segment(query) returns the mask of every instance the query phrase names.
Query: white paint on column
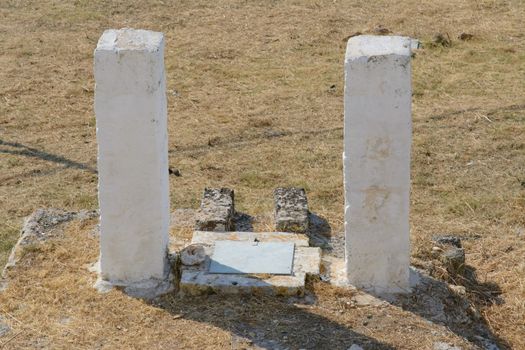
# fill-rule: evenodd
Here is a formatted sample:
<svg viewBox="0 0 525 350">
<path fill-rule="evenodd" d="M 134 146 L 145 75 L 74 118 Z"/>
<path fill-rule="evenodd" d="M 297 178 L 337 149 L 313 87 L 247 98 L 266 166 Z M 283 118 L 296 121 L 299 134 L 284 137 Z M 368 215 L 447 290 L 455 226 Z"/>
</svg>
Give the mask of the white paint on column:
<svg viewBox="0 0 525 350">
<path fill-rule="evenodd" d="M 346 266 L 349 284 L 379 293 L 393 293 L 409 291 L 409 259 L 410 255 L 409 222 L 410 160 L 411 138 L 411 38 L 395 36 L 363 36 L 355 36 L 348 41 L 345 60 L 344 162 Z"/>
<path fill-rule="evenodd" d="M 165 88 L 165 76 L 163 56 L 164 46 L 163 34 L 144 30 L 122 29 L 105 31 L 99 40 L 95 53 L 95 110 L 97 125 L 100 221 L 100 279 L 97 285 L 101 290 L 110 285 L 126 286 L 129 293 L 142 297 L 153 296 L 169 289 L 169 284 L 165 283 L 169 275 L 167 256 L 169 217 L 168 149 L 167 140 L 167 112 Z"/>
</svg>

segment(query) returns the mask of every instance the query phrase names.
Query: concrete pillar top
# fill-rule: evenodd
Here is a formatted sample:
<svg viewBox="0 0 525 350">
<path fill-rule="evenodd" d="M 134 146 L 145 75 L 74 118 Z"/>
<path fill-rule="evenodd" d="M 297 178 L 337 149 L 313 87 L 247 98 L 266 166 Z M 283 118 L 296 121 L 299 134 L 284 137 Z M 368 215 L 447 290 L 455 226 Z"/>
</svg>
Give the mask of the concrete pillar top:
<svg viewBox="0 0 525 350">
<path fill-rule="evenodd" d="M 411 56 L 411 40 L 409 37 L 397 36 L 385 36 L 363 35 L 359 35 L 348 39 L 345 59 L 346 61 L 358 59 L 362 57 L 381 56 L 388 55 Z"/>
<path fill-rule="evenodd" d="M 128 28 L 122 29 L 111 29 L 104 31 L 98 42 L 96 51 L 149 51 L 151 52 L 158 51 L 163 42 L 163 33 L 145 30 L 139 30 Z"/>
</svg>

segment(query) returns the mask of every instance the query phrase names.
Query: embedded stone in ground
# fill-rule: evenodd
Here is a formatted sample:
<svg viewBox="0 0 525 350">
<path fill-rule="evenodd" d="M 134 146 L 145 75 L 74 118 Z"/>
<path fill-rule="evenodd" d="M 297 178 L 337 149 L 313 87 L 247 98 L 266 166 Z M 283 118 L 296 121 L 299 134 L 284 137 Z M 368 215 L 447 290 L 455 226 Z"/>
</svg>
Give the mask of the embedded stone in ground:
<svg viewBox="0 0 525 350">
<path fill-rule="evenodd" d="M 452 247 L 443 252 L 441 257 L 442 261 L 446 267 L 449 272 L 455 274 L 461 274 L 465 269 L 465 252 L 463 248 Z"/>
<path fill-rule="evenodd" d="M 433 241 L 439 244 L 447 246 L 453 246 L 458 248 L 462 248 L 461 239 L 460 237 L 451 235 L 436 235 L 432 237 Z"/>
<path fill-rule="evenodd" d="M 276 231 L 289 232 L 304 233 L 308 230 L 309 224 L 309 213 L 306 193 L 304 189 L 291 187 L 292 188 L 276 188 L 274 192 L 275 210 L 275 227 Z"/>
<path fill-rule="evenodd" d="M 219 232 L 224 231 L 230 231 L 234 229 L 234 216 L 235 212 L 234 205 L 234 192 L 232 189 L 224 188 L 205 188 L 201 202 L 201 205 L 196 217 L 195 229 L 203 231 L 215 231 Z"/>
</svg>

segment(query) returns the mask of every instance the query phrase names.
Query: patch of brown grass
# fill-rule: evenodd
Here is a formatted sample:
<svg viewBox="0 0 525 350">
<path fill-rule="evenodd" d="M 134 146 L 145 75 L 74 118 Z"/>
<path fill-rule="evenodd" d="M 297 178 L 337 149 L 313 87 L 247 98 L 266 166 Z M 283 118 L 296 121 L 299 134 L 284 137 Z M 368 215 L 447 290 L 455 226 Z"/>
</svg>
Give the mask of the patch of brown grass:
<svg viewBox="0 0 525 350">
<path fill-rule="evenodd" d="M 447 33 L 453 41 L 451 47 L 428 46 L 417 52 L 413 64 L 413 95 L 412 236 L 414 258 L 425 255 L 432 234 L 481 235 L 482 239 L 467 244 L 467 261 L 483 276 L 501 287 L 505 304 L 488 306 L 482 311 L 493 330 L 516 348 L 525 348 L 523 316 L 524 271 L 521 262 L 525 223 L 525 165 L 524 32 L 525 5 L 520 0 L 364 1 L 341 2 L 327 1 L 217 1 L 131 1 L 115 3 L 79 0 L 74 2 L 5 0 L 0 5 L 0 225 L 0 260 L 4 260 L 21 224 L 22 218 L 43 205 L 75 209 L 96 207 L 96 147 L 93 96 L 92 52 L 103 29 L 126 27 L 146 28 L 165 32 L 169 120 L 170 164 L 181 170 L 183 177 L 171 177 L 172 207 L 197 207 L 204 186 L 227 186 L 235 188 L 238 208 L 252 215 L 268 216 L 272 208 L 272 191 L 276 186 L 295 185 L 306 187 L 312 210 L 329 221 L 334 235 L 342 231 L 343 188 L 341 171 L 344 38 L 355 32 L 371 33 L 380 25 L 396 34 L 412 36 L 429 44 L 436 33 Z M 460 41 L 456 37 L 463 32 L 475 35 L 471 41 Z M 256 229 L 269 229 L 271 225 L 261 220 Z M 503 254 L 510 243 L 515 248 Z"/>
<path fill-rule="evenodd" d="M 90 224 L 74 222 L 66 228 L 64 234 L 50 241 L 29 247 L 16 267 L 10 271 L 9 288 L 0 295 L 0 313 L 12 329 L 8 335 L 0 339 L 0 347 L 8 349 L 31 349 L 36 348 L 75 349 L 142 349 L 146 348 L 167 349 L 255 349 L 272 348 L 271 340 L 295 348 L 347 349 L 352 343 L 362 344 L 365 348 L 382 349 L 402 348 L 409 349 L 431 348 L 434 341 L 445 341 L 470 348 L 466 342 L 442 326 L 430 324 L 423 318 L 391 305 L 379 307 L 348 307 L 348 301 L 354 292 L 310 280 L 310 288 L 316 304 L 305 304 L 299 299 L 260 297 L 237 297 L 211 296 L 182 299 L 174 295 L 169 295 L 152 304 L 129 297 L 117 290 L 101 295 L 93 287 L 96 276 L 87 269 L 98 257 L 98 239 L 92 234 L 95 223 L 93 219 Z"/>
</svg>

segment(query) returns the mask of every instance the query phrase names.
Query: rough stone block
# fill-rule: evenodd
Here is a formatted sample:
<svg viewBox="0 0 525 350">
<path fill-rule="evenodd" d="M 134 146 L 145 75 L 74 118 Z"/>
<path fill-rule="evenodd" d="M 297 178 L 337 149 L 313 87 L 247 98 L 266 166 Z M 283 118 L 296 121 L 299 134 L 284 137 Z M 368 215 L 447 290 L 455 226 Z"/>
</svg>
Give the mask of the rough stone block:
<svg viewBox="0 0 525 350">
<path fill-rule="evenodd" d="M 196 219 L 195 229 L 202 231 L 214 231 L 219 232 L 226 231 L 230 231 L 234 229 L 234 216 L 235 212 L 234 205 L 234 192 L 232 189 L 224 188 L 205 188 L 202 199 L 200 208 L 197 214 Z"/>
<path fill-rule="evenodd" d="M 304 233 L 308 230 L 309 224 L 309 213 L 307 199 L 305 190 L 301 188 L 278 188 L 274 190 L 275 212 L 275 225 L 276 231 L 289 232 Z"/>
</svg>

